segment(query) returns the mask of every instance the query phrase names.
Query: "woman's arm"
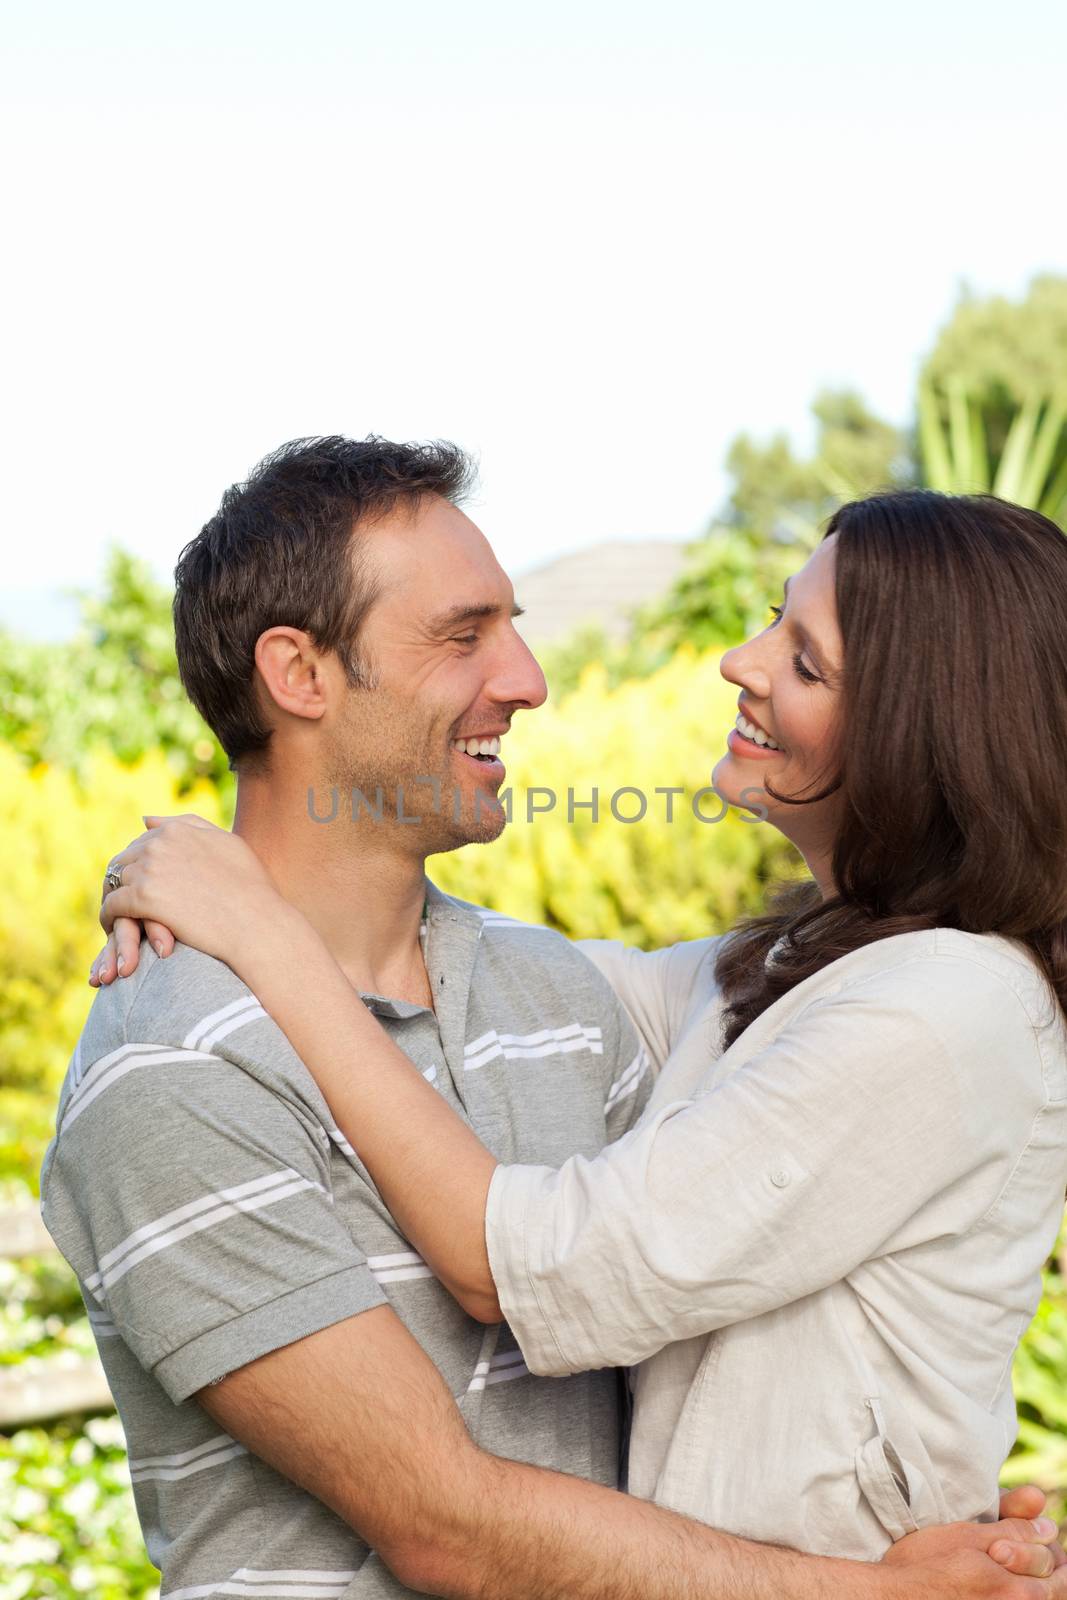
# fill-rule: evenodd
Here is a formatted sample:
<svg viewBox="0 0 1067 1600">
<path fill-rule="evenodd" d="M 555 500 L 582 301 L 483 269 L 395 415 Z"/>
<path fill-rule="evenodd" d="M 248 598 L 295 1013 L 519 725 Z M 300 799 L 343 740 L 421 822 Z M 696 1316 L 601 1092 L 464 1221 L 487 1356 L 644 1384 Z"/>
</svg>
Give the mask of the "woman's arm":
<svg viewBox="0 0 1067 1600">
<path fill-rule="evenodd" d="M 503 1320 L 484 1243 L 486 1200 L 496 1160 L 381 1028 L 305 918 L 284 901 L 271 912 L 270 925 L 229 962 L 283 1031 L 316 1080 L 339 1126 L 370 1172 L 390 1213 L 447 1289 L 472 1316 L 487 1323 Z"/>
<path fill-rule="evenodd" d="M 122 869 L 123 886 L 105 896 L 100 921 L 109 932 L 117 918 L 155 918 L 179 940 L 222 960 L 242 979 L 285 1034 L 318 1083 L 338 1125 L 369 1170 L 391 1214 L 439 1279 L 470 1314 L 487 1323 L 502 1320 L 485 1246 L 485 1203 L 495 1160 L 378 1024 L 307 919 L 278 893 L 261 863 L 244 841 L 196 816 L 162 819 L 113 859 Z"/>
<path fill-rule="evenodd" d="M 573 1156 L 559 1169 L 500 1166 L 492 1176 L 486 1237 L 500 1303 L 533 1372 L 557 1374 L 640 1361 L 666 1345 L 768 1313 L 834 1284 L 879 1255 L 969 1230 L 991 1209 L 1028 1144 L 1045 1166 L 1044 1202 L 1033 1207 L 1035 1261 L 1054 1243 L 1063 1203 L 1065 1108 L 1046 1101 L 1034 1026 L 1021 1001 L 977 963 L 936 957 L 927 950 L 919 958 L 864 973 L 819 998 L 715 1089 L 663 1108 L 593 1160 Z"/>
<path fill-rule="evenodd" d="M 318 1081 L 341 1128 L 359 1152 L 399 1225 L 461 1304 L 487 1322 L 506 1314 L 533 1370 L 552 1373 L 634 1363 L 673 1341 L 763 1313 L 839 1280 L 924 1212 L 910 1244 L 983 1214 L 1016 1155 L 1021 1116 L 1029 1128 L 1040 1104 L 1020 1104 L 1019 1081 L 1004 1065 L 1035 1051 L 1029 1019 L 1008 991 L 992 993 L 985 969 L 929 956 L 869 974 L 814 1002 L 779 1036 L 713 1091 L 663 1108 L 593 1160 L 574 1156 L 559 1169 L 499 1166 L 372 1018 L 307 921 L 279 897 L 246 845 L 214 828 L 160 850 L 152 888 L 128 868 L 129 887 L 107 897 L 115 913 L 156 916 L 182 939 L 226 960 L 257 995 Z"/>
</svg>

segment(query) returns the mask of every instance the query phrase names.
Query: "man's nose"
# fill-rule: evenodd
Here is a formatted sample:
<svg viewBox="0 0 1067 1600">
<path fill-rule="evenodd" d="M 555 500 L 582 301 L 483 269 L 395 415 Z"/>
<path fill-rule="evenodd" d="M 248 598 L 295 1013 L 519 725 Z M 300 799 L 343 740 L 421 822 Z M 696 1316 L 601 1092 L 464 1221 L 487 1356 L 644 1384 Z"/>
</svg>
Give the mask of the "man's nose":
<svg viewBox="0 0 1067 1600">
<path fill-rule="evenodd" d="M 485 692 L 498 703 L 509 702 L 519 708 L 534 709 L 544 704 L 548 691 L 543 671 L 529 647 L 516 630 L 512 627 L 511 636 L 501 653 L 496 668 Z"/>
</svg>

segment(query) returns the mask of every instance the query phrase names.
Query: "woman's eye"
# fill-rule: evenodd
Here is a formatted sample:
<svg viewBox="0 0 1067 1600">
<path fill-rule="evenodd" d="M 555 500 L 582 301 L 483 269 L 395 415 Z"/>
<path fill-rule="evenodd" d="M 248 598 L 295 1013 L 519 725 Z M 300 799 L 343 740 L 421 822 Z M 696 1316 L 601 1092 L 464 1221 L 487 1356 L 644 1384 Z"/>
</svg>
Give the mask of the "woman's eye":
<svg viewBox="0 0 1067 1600">
<path fill-rule="evenodd" d="M 815 683 L 821 681 L 817 674 L 810 671 L 803 662 L 801 655 L 798 653 L 793 656 L 793 663 L 798 676 L 804 681 L 810 683 Z"/>
<path fill-rule="evenodd" d="M 823 681 L 818 675 L 806 667 L 800 654 L 796 653 L 793 657 L 793 665 L 798 676 L 807 683 L 815 683 Z M 768 626 L 775 626 L 784 614 L 784 608 L 773 604 L 769 607 L 773 620 Z"/>
</svg>

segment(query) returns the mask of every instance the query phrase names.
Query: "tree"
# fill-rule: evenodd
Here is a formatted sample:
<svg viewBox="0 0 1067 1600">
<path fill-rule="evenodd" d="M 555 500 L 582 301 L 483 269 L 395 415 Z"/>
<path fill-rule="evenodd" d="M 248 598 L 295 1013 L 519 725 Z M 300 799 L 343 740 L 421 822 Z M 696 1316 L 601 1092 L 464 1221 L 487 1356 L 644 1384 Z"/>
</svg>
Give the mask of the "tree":
<svg viewBox="0 0 1067 1600">
<path fill-rule="evenodd" d="M 182 788 L 204 777 L 229 782 L 227 762 L 216 740 L 188 700 L 180 680 L 175 651 L 170 591 L 156 581 L 146 563 L 115 547 L 109 555 L 101 595 L 80 594 L 81 627 L 73 639 L 59 645 L 22 640 L 0 631 L 0 739 L 32 762 L 44 761 L 81 771 L 92 746 L 103 745 L 124 764 L 134 763 L 151 750 L 161 749 Z"/>
<path fill-rule="evenodd" d="M 851 390 L 824 390 L 817 395 L 811 407 L 817 423 L 816 449 L 810 461 L 797 458 L 784 434 L 777 434 L 764 446 L 742 433 L 730 447 L 726 464 L 734 480 L 725 509 L 711 524 L 709 537 L 720 524 L 739 530 L 749 539 L 813 546 L 826 519 L 844 501 L 884 488 L 900 486 L 915 481 L 907 434 L 876 416 L 859 394 Z"/>
<path fill-rule="evenodd" d="M 780 596 L 786 578 L 800 566 L 817 541 L 828 518 L 841 503 L 880 488 L 898 487 L 914 481 L 915 470 L 906 433 L 876 416 L 858 394 L 850 390 L 824 390 L 811 406 L 817 423 L 816 448 L 811 459 L 798 458 L 785 435 L 779 434 L 763 445 L 742 433 L 730 447 L 726 462 L 733 481 L 725 506 L 692 548 L 688 564 L 664 599 L 635 614 L 630 659 L 635 659 L 638 644 L 651 664 L 660 664 L 684 641 L 703 649 L 714 643 L 731 646 L 766 624 L 769 604 Z"/>
<path fill-rule="evenodd" d="M 958 379 L 985 404 L 995 399 L 1009 412 L 1036 395 L 1061 393 L 1067 376 L 1067 278 L 1047 274 L 1034 277 L 1023 299 L 1016 303 L 1003 296 L 978 298 L 965 287 L 946 325 L 940 331 L 923 367 L 923 377 L 941 388 L 950 379 Z"/>
<path fill-rule="evenodd" d="M 784 576 L 801 564 L 838 505 L 881 488 L 923 485 L 949 493 L 988 492 L 1036 508 L 1067 530 L 1067 279 L 1045 275 L 1034 279 L 1020 303 L 998 296 L 979 299 L 965 292 L 922 366 L 913 429 L 899 429 L 881 419 L 852 391 L 823 391 L 812 404 L 817 426 L 816 448 L 809 460 L 797 455 L 783 433 L 762 444 L 743 433 L 731 445 L 726 461 L 733 480 L 725 506 L 693 548 L 690 563 L 663 601 L 635 617 L 635 635 L 647 649 L 654 640 L 658 661 L 681 642 L 732 644 L 762 624 L 768 604 L 780 593 Z"/>
<path fill-rule="evenodd" d="M 924 482 L 946 492 L 987 492 L 1038 509 L 1067 529 L 1067 279 L 1045 275 L 1034 279 L 1022 301 L 1015 303 L 1000 295 L 979 301 L 965 291 L 925 363 L 919 380 L 918 435 Z"/>
</svg>

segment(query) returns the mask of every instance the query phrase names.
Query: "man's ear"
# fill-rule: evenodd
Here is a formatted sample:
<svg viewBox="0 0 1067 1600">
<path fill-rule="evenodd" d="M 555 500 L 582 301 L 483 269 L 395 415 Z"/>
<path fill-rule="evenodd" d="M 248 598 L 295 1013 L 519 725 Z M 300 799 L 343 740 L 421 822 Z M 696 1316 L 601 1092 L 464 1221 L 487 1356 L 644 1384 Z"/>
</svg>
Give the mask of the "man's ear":
<svg viewBox="0 0 1067 1600">
<path fill-rule="evenodd" d="M 258 691 L 268 697 L 268 712 L 275 707 L 291 715 L 314 720 L 320 718 L 326 710 L 328 687 L 324 653 L 319 650 L 305 631 L 286 626 L 277 626 L 264 631 L 257 640 L 254 657 L 259 682 Z"/>
</svg>

